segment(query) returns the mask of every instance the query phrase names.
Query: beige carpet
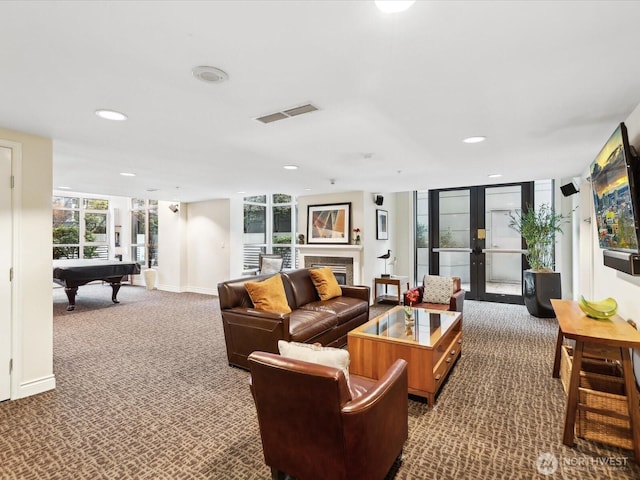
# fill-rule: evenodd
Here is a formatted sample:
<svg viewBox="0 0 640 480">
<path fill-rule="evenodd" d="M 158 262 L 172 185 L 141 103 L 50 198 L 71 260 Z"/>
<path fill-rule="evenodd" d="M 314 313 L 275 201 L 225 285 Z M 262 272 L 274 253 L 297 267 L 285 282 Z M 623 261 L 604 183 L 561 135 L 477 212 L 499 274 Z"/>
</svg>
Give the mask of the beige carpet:
<svg viewBox="0 0 640 480">
<path fill-rule="evenodd" d="M 247 383 L 248 372 L 227 366 L 218 302 L 214 296 L 147 291 L 141 287 L 124 286 L 119 293 L 120 305 L 111 304 L 109 287 L 94 285 L 80 288 L 75 312 L 66 312 L 66 299 L 61 288 L 54 291 L 54 367 L 58 389 L 22 400 L 0 403 L 0 479 L 269 479 L 270 472 L 263 462 L 255 412 Z M 556 330 L 555 321 L 530 317 L 524 307 L 467 301 L 465 305 L 463 353 L 432 410 L 418 400 L 409 401 L 409 438 L 395 479 L 530 479 L 535 478 L 628 479 L 640 477 L 631 452 L 578 440 L 575 449 L 566 448 L 561 442 L 565 398 L 559 381 L 550 377 Z M 544 453 L 554 454 L 558 471 L 547 477 L 538 473 L 535 462 Z M 613 460 L 621 466 L 602 465 Z"/>
</svg>

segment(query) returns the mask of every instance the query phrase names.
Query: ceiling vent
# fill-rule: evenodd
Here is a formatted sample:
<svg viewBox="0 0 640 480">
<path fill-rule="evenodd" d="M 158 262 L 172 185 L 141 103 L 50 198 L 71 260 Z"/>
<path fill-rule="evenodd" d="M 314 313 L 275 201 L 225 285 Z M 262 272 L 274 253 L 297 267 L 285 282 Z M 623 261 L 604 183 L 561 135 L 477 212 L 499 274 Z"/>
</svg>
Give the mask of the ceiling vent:
<svg viewBox="0 0 640 480">
<path fill-rule="evenodd" d="M 318 108 L 311 104 L 308 104 L 296 107 L 279 112 L 269 114 L 259 117 L 254 119 L 265 124 L 270 123 L 303 114 L 312 112 L 318 110 Z"/>
</svg>

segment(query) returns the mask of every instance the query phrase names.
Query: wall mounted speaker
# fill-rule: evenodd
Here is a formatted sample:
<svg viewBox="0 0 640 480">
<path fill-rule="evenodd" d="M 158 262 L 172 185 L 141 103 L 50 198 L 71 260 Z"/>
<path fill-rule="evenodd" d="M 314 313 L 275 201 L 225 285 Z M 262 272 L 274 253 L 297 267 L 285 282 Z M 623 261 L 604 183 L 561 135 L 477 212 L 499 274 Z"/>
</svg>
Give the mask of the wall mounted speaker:
<svg viewBox="0 0 640 480">
<path fill-rule="evenodd" d="M 563 195 L 563 196 L 567 197 L 579 192 L 579 191 L 576 186 L 573 182 L 560 186 L 560 188 Z"/>
<path fill-rule="evenodd" d="M 381 206 L 383 205 L 383 200 L 384 200 L 382 195 L 380 195 L 376 194 L 375 196 L 374 194 L 374 201 L 376 205 Z"/>
</svg>

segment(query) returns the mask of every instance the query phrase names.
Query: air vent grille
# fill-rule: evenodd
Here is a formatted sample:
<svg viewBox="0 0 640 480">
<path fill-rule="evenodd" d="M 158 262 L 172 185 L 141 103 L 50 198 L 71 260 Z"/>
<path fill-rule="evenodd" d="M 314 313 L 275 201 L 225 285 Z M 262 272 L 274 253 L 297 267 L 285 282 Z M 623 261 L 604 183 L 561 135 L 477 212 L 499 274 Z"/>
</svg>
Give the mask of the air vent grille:
<svg viewBox="0 0 640 480">
<path fill-rule="evenodd" d="M 257 120 L 261 122 L 266 124 L 269 123 L 287 118 L 289 117 L 283 113 L 279 112 L 263 116 L 256 119 Z"/>
<path fill-rule="evenodd" d="M 255 118 L 259 122 L 266 124 L 307 113 L 313 112 L 318 110 L 318 108 L 311 104 L 307 104 L 296 107 Z"/>
</svg>

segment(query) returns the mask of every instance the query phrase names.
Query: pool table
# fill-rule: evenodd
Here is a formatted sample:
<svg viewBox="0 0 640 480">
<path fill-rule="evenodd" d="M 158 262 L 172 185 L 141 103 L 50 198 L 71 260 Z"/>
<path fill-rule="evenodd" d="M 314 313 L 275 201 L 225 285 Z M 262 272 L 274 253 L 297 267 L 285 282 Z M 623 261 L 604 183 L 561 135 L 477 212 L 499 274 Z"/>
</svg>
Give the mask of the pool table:
<svg viewBox="0 0 640 480">
<path fill-rule="evenodd" d="M 78 287 L 93 281 L 100 280 L 110 283 L 112 287 L 112 299 L 113 303 L 120 303 L 117 299 L 117 294 L 120 288 L 122 279 L 127 275 L 140 273 L 140 266 L 135 262 L 130 262 L 99 260 L 53 260 L 53 281 L 65 287 L 65 291 L 68 299 L 68 304 L 67 311 L 73 311 L 75 308 L 75 298 L 77 293 Z"/>
</svg>

